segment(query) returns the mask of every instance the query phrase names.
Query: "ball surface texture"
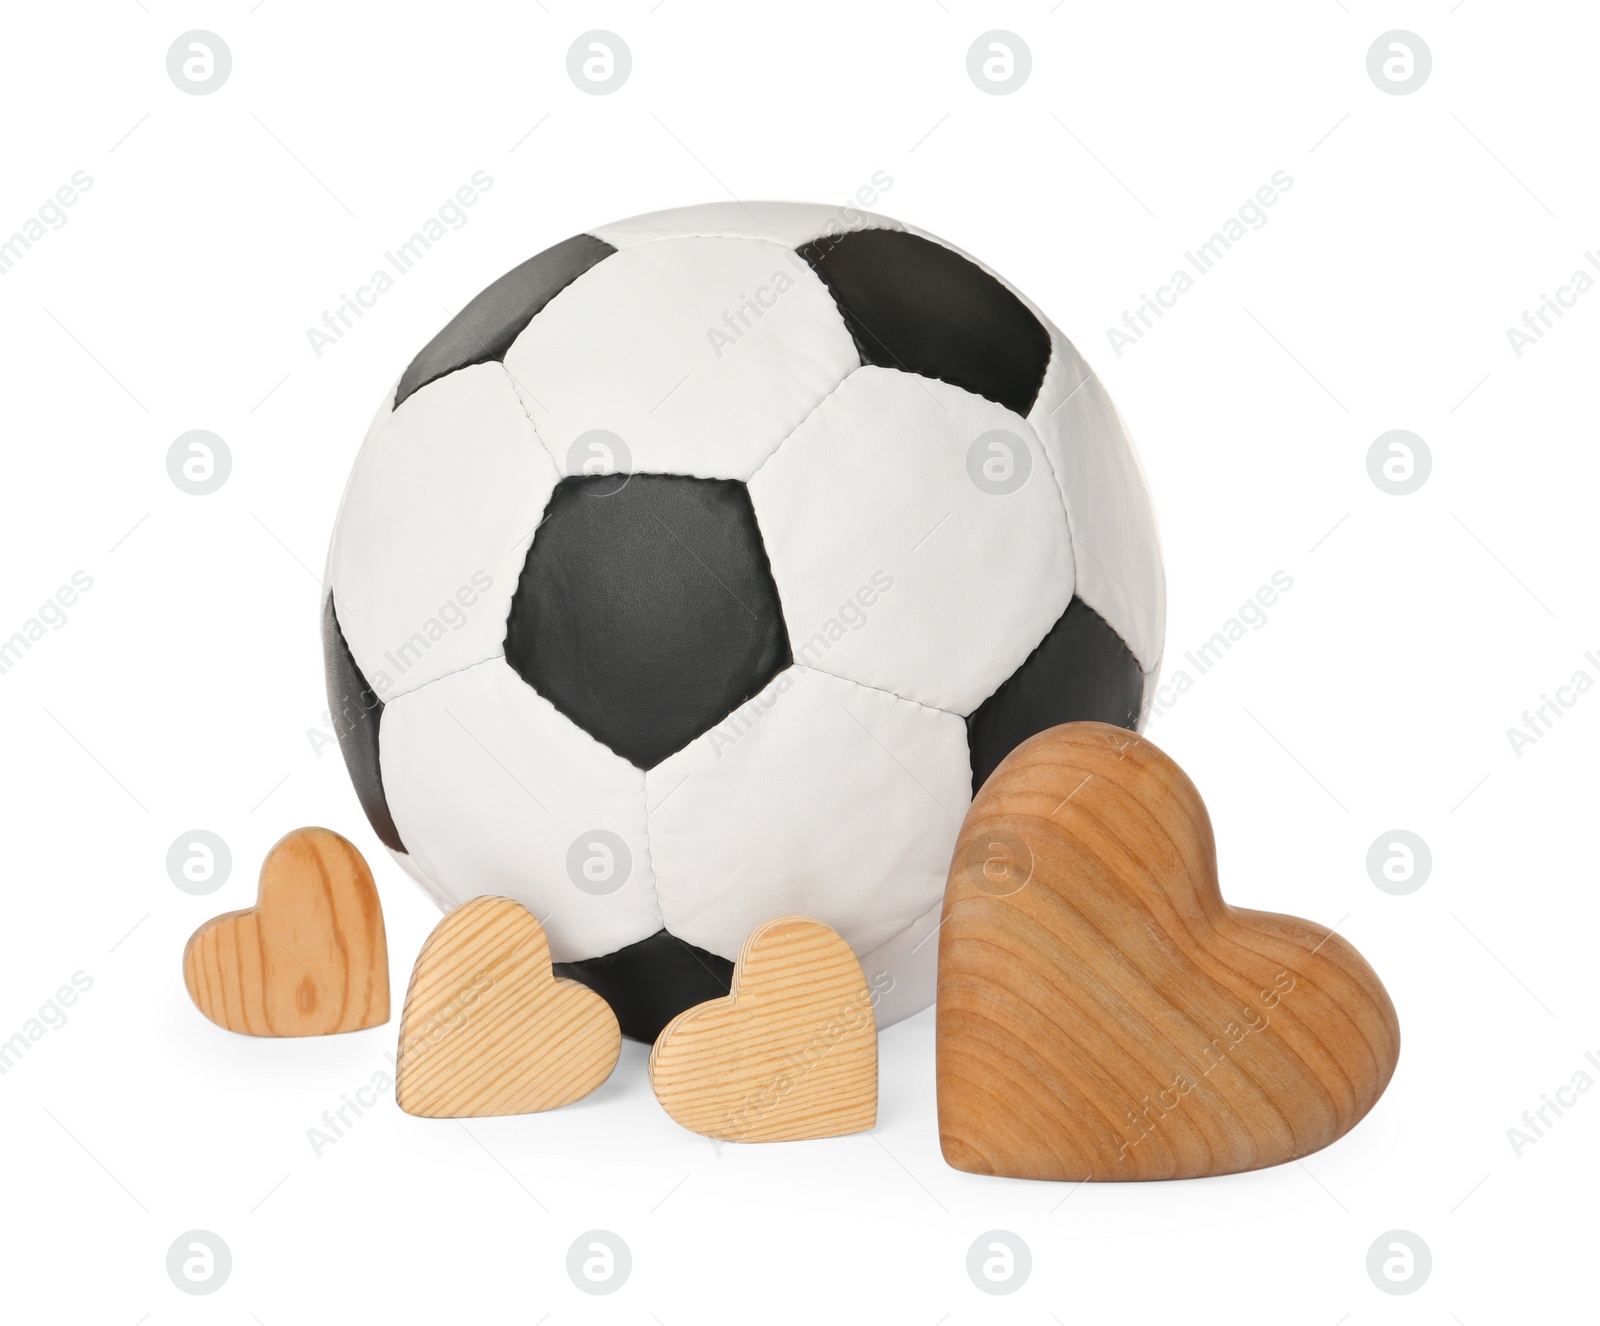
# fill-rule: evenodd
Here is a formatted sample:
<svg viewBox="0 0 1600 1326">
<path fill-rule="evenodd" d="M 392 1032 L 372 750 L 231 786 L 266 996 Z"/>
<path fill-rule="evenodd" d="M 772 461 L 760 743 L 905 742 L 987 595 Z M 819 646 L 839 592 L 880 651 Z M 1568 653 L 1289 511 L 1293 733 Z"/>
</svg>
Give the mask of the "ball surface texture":
<svg viewBox="0 0 1600 1326">
<path fill-rule="evenodd" d="M 883 1026 L 933 1001 L 938 919 L 952 848 L 974 790 L 1012 748 L 1039 730 L 1080 718 L 1137 727 L 1153 690 L 1163 642 L 1164 584 L 1155 526 L 1139 461 L 1105 389 L 1061 333 L 1004 280 L 950 245 L 886 217 L 819 205 L 729 202 L 641 216 L 567 239 L 510 271 L 472 300 L 407 366 L 367 434 L 342 501 L 329 554 L 323 620 L 330 711 L 359 800 L 381 841 L 442 909 L 491 893 L 521 901 L 543 922 L 558 974 L 585 982 L 610 1001 L 627 1036 L 649 1040 L 681 1009 L 724 993 L 745 936 L 767 920 L 798 913 L 833 926 L 861 958 Z"/>
</svg>

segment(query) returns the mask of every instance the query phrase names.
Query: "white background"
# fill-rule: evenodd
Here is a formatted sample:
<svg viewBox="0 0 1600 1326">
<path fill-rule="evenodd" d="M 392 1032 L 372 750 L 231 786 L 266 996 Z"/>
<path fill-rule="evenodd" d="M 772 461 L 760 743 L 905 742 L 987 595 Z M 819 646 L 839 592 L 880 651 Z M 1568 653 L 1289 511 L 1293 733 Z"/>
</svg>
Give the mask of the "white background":
<svg viewBox="0 0 1600 1326">
<path fill-rule="evenodd" d="M 0 916 L 0 1039 L 18 1030 L 79 970 L 94 985 L 1 1079 L 0 1297 L 7 1320 L 125 1322 L 553 1321 L 856 1320 L 1487 1322 L 1592 1315 L 1597 1091 L 1517 1156 L 1506 1131 L 1600 1052 L 1595 1000 L 1594 744 L 1600 694 L 1589 693 L 1519 758 L 1505 732 L 1600 649 L 1593 579 L 1597 292 L 1518 358 L 1505 333 L 1600 246 L 1593 140 L 1600 24 L 1586 5 L 1312 0 L 1206 5 L 884 3 L 345 6 L 119 0 L 99 6 L 8 5 L 0 54 L 0 234 L 9 234 L 80 168 L 94 185 L 0 281 L 5 460 L 0 637 L 82 569 L 94 586 L 1 680 L 6 880 Z M 324 731 L 317 584 L 335 505 L 367 421 L 399 369 L 465 299 L 510 266 L 582 228 L 652 209 L 732 196 L 841 202 L 880 169 L 894 180 L 878 206 L 983 256 L 1041 304 L 1102 373 L 1141 447 L 1163 529 L 1170 587 L 1169 672 L 1279 569 L 1295 584 L 1256 630 L 1149 727 L 1209 800 L 1229 899 L 1338 925 L 1386 979 L 1404 1027 L 1399 1072 L 1370 1117 L 1328 1150 L 1269 1172 L 1178 1184 L 1071 1186 L 976 1178 L 946 1168 L 936 1145 L 932 1011 L 883 1033 L 880 1124 L 871 1136 L 717 1151 L 670 1122 L 651 1097 L 636 1044 L 596 1095 L 559 1113 L 470 1124 L 413 1120 L 385 1100 L 317 1158 L 306 1131 L 384 1066 L 396 1028 L 291 1043 L 233 1037 L 200 1018 L 180 981 L 183 940 L 210 914 L 251 904 L 264 849 L 294 825 L 329 824 L 369 854 L 384 897 L 396 1000 L 436 912 L 380 850 Z M 495 180 L 470 217 L 318 359 L 305 332 L 480 168 Z M 1105 333 L 1279 169 L 1293 189 L 1143 340 L 1118 358 Z M 593 27 L 620 33 L 633 52 L 632 78 L 609 97 L 582 94 L 564 72 L 568 45 Z M 989 28 L 1014 30 L 1033 50 L 1033 76 L 1012 96 L 985 95 L 967 78 L 966 49 Z M 200 826 L 231 844 L 233 876 L 209 898 L 180 893 L 164 869 L 168 844 Z M 214 1297 L 187 1298 L 167 1279 L 167 1246 L 194 1227 L 226 1239 L 234 1271 Z M 581 1295 L 564 1272 L 567 1245 L 593 1227 L 626 1239 L 634 1270 L 612 1297 Z M 965 1272 L 968 1244 L 993 1227 L 1028 1241 L 1034 1272 L 1011 1297 L 985 1297 Z M 1364 867 L 1369 843 L 1400 826 L 1431 844 L 1433 875 L 1409 897 L 1379 892 Z M 167 446 L 194 427 L 225 438 L 235 469 L 215 495 L 190 497 L 167 479 Z M 1398 1227 L 1432 1248 L 1432 1278 L 1407 1298 L 1380 1294 L 1364 1270 L 1368 1245 Z M 186 96 L 166 75 L 167 47 L 191 27 L 221 34 L 235 64 L 219 92 Z M 1425 438 L 1434 468 L 1420 492 L 1395 498 L 1368 479 L 1367 447 L 1394 427 Z M 1368 46 L 1396 27 L 1422 35 L 1435 63 L 1419 92 L 1388 96 L 1367 77 Z"/>
</svg>

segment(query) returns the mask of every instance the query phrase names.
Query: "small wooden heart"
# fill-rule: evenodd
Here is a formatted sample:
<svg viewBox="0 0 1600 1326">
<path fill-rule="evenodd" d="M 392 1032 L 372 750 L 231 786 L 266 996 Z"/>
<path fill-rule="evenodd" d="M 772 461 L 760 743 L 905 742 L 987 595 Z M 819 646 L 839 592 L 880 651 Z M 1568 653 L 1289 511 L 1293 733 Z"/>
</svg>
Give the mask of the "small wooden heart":
<svg viewBox="0 0 1600 1326">
<path fill-rule="evenodd" d="M 678 1015 L 662 1031 L 650 1052 L 650 1079 L 657 1098 L 672 1118 L 694 1132 L 727 1141 L 780 1141 L 827 1137 L 868 1130 L 875 1124 L 877 1092 L 877 1039 L 871 992 L 855 954 L 840 936 L 820 922 L 792 916 L 767 922 L 749 935 L 735 965 L 730 995 L 699 1004 Z"/>
<path fill-rule="evenodd" d="M 940 937 L 936 1041 L 939 1121 L 943 1154 L 952 1166 L 975 1173 L 1058 1180 L 1169 1179 L 1243 1171 L 1302 1157 L 1341 1137 L 1371 1109 L 1393 1075 L 1400 1045 L 1397 1015 L 1381 982 L 1356 949 L 1330 931 L 1291 917 L 1231 907 L 1220 896 L 1211 823 L 1194 784 L 1168 756 L 1133 732 L 1097 723 L 1073 723 L 1039 734 L 1012 751 L 980 790 L 961 830 L 947 887 Z"/>
<path fill-rule="evenodd" d="M 371 873 L 358 850 L 338 833 L 315 827 L 291 831 L 272 848 L 261 867 L 257 906 L 212 918 L 191 935 L 184 953 L 184 978 L 192 1000 L 206 1017 L 228 1030 L 256 1036 L 313 1036 L 357 1030 L 387 1023 L 390 1010 L 386 937 L 381 906 Z"/>
<path fill-rule="evenodd" d="M 482 896 L 446 915 L 426 940 L 415 964 L 402 1015 L 396 1071 L 396 1099 L 402 1111 L 422 1117 L 478 1117 L 532 1113 L 556 1108 L 587 1096 L 609 1077 L 619 1057 L 621 1037 L 617 1019 L 607 1002 L 581 983 L 553 977 L 548 941 L 536 918 L 518 903 L 503 897 Z"/>
</svg>

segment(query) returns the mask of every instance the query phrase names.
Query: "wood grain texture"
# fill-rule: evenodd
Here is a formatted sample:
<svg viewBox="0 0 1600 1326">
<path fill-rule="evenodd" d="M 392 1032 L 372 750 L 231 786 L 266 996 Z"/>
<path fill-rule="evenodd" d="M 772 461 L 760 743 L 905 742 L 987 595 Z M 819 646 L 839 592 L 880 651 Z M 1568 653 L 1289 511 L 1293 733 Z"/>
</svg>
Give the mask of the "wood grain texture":
<svg viewBox="0 0 1600 1326">
<path fill-rule="evenodd" d="M 192 935 L 184 952 L 184 977 L 191 999 L 206 1017 L 228 1030 L 256 1036 L 313 1036 L 357 1030 L 387 1023 L 390 1013 L 387 947 L 382 909 L 372 875 L 359 851 L 343 837 L 327 829 L 311 827 L 291 831 L 270 850 L 262 866 L 256 907 L 214 917 Z"/>
<path fill-rule="evenodd" d="M 748 937 L 735 966 L 730 994 L 685 1010 L 664 1028 L 650 1055 L 650 1079 L 658 1099 L 671 1117 L 693 1132 L 728 1141 L 783 1141 L 836 1136 L 870 1129 L 875 1123 L 877 1095 L 877 1039 L 872 997 L 859 963 L 848 944 L 827 926 L 804 917 L 783 917 L 760 926 Z"/>
<path fill-rule="evenodd" d="M 1077 722 L 1037 735 L 1011 752 L 976 796 L 958 840 L 946 893 L 940 937 L 936 1042 L 940 1145 L 951 1166 L 976 1173 L 1059 1180 L 1169 1179 L 1243 1171 L 1303 1157 L 1342 1136 L 1371 1109 L 1393 1074 L 1400 1046 L 1397 1016 L 1382 983 L 1355 949 L 1328 929 L 1286 916 L 1231 907 L 1220 896 L 1211 823 L 1194 784 L 1172 760 L 1139 735 L 1102 724 Z"/>
<path fill-rule="evenodd" d="M 617 1019 L 604 999 L 579 983 L 553 977 L 548 941 L 536 918 L 521 905 L 504 897 L 483 896 L 459 907 L 445 917 L 427 939 L 415 964 L 402 1015 L 396 1073 L 396 1097 L 402 1111 L 423 1117 L 479 1117 L 530 1113 L 556 1108 L 587 1096 L 609 1077 L 620 1054 L 621 1036 Z"/>
</svg>

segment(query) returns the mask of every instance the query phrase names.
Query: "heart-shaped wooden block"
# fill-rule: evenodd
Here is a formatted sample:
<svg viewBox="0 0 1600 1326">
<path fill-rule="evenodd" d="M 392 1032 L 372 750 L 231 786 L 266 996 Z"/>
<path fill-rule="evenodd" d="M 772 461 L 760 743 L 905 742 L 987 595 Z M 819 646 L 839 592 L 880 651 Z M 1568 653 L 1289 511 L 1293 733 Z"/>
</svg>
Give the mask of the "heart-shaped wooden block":
<svg viewBox="0 0 1600 1326">
<path fill-rule="evenodd" d="M 556 1108 L 587 1096 L 609 1077 L 619 1057 L 621 1037 L 617 1019 L 605 1000 L 580 983 L 553 977 L 548 941 L 537 919 L 517 902 L 501 897 L 483 896 L 454 909 L 431 932 L 416 961 L 402 1014 L 396 1070 L 396 1099 L 402 1111 L 422 1117 L 479 1117 L 531 1113 Z"/>
<path fill-rule="evenodd" d="M 1397 1017 L 1384 987 L 1357 950 L 1329 931 L 1292 917 L 1231 907 L 1220 897 L 1212 827 L 1198 791 L 1179 767 L 1144 737 L 1105 724 L 1076 722 L 1043 732 L 1014 749 L 980 790 L 961 830 L 947 887 L 940 937 L 936 1041 L 940 1142 L 948 1164 L 975 1173 L 1058 1180 L 1170 1179 L 1250 1170 L 1305 1156 L 1342 1136 L 1370 1110 L 1392 1077 L 1400 1047 Z"/>
<path fill-rule="evenodd" d="M 313 1036 L 357 1030 L 387 1023 L 390 1013 L 387 950 L 381 904 L 368 866 L 355 846 L 333 831 L 315 827 L 296 829 L 274 845 L 262 865 L 256 907 L 213 917 L 191 936 L 184 953 L 184 978 L 192 1000 L 206 1017 L 228 1030 L 256 1036 Z"/>
<path fill-rule="evenodd" d="M 808 918 L 790 916 L 768 922 L 750 933 L 735 965 L 730 994 L 683 1011 L 662 1030 L 650 1055 L 650 1080 L 659 1101 L 673 1119 L 694 1132 L 726 1141 L 783 1141 L 836 1136 L 870 1129 L 875 1124 L 877 1095 L 877 1038 L 871 993 L 859 963 L 848 944 L 829 927 Z"/>
</svg>

